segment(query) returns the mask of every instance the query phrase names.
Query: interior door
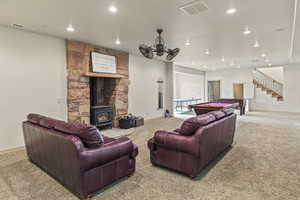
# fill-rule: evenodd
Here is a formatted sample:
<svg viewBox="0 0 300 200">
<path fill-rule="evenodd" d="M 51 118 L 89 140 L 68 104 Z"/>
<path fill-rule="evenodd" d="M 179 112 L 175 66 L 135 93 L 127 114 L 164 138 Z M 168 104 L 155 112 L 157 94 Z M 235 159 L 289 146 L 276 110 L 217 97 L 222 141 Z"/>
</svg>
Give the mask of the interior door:
<svg viewBox="0 0 300 200">
<path fill-rule="evenodd" d="M 215 101 L 219 99 L 220 99 L 220 82 L 219 80 L 217 81 L 208 81 L 208 101 Z"/>
<path fill-rule="evenodd" d="M 233 84 L 234 96 L 235 99 L 243 99 L 244 97 L 244 84 L 236 83 L 238 84 Z"/>
</svg>

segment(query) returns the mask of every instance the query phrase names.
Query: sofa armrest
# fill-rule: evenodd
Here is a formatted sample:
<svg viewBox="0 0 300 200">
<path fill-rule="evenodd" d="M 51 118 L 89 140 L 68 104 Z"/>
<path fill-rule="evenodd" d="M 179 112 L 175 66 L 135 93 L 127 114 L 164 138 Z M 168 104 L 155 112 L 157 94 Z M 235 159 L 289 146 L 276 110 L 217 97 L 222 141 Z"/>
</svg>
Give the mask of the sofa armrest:
<svg viewBox="0 0 300 200">
<path fill-rule="evenodd" d="M 193 136 L 189 136 L 179 135 L 178 133 L 172 132 L 162 131 L 158 131 L 155 133 L 154 140 L 155 145 L 157 145 L 163 147 L 167 149 L 173 150 L 186 153 L 191 154 L 197 157 L 199 156 L 199 146 Z"/>
<path fill-rule="evenodd" d="M 98 148 L 94 149 L 86 149 L 80 153 L 82 169 L 84 170 L 88 170 L 96 167 L 109 162 L 117 159 L 123 156 L 128 155 L 132 157 L 137 155 L 138 154 L 134 152 L 138 150 L 136 149 L 135 151 L 134 145 L 130 139 L 126 137 L 122 137 L 118 139 L 109 143 L 105 144 Z"/>
</svg>

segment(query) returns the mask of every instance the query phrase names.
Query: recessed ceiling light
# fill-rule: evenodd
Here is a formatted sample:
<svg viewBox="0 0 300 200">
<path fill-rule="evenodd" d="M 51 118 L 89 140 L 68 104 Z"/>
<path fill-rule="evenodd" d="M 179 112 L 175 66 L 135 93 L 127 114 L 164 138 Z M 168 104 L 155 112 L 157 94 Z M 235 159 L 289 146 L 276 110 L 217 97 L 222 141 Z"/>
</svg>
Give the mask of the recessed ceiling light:
<svg viewBox="0 0 300 200">
<path fill-rule="evenodd" d="M 225 62 L 225 58 L 223 56 L 221 60 L 223 62 Z"/>
<path fill-rule="evenodd" d="M 266 54 L 265 53 L 262 53 L 261 57 L 264 57 L 262 58 L 266 57 Z"/>
<path fill-rule="evenodd" d="M 206 49 L 205 52 L 206 55 L 210 55 L 210 53 L 209 49 Z"/>
<path fill-rule="evenodd" d="M 230 15 L 234 14 L 234 12 L 235 14 L 237 10 L 234 8 L 230 8 L 226 10 L 226 13 Z"/>
<path fill-rule="evenodd" d="M 271 62 L 270 64 L 269 62 L 268 66 L 272 66 Z"/>
<path fill-rule="evenodd" d="M 115 44 L 120 45 L 121 43 L 118 37 L 115 42 Z"/>
<path fill-rule="evenodd" d="M 247 26 L 244 31 L 243 33 L 244 35 L 248 35 L 251 34 L 251 31 L 248 26 Z"/>
<path fill-rule="evenodd" d="M 190 46 L 191 44 L 189 40 L 187 40 L 185 44 L 186 46 Z"/>
<path fill-rule="evenodd" d="M 255 48 L 256 48 L 260 47 L 260 45 L 258 41 L 256 40 L 253 46 Z"/>
<path fill-rule="evenodd" d="M 112 5 L 112 6 L 109 7 L 109 11 L 112 13 L 116 13 L 118 10 L 116 7 Z"/>
<path fill-rule="evenodd" d="M 74 32 L 75 30 L 72 24 L 68 24 L 70 25 L 65 29 L 69 32 Z"/>
</svg>

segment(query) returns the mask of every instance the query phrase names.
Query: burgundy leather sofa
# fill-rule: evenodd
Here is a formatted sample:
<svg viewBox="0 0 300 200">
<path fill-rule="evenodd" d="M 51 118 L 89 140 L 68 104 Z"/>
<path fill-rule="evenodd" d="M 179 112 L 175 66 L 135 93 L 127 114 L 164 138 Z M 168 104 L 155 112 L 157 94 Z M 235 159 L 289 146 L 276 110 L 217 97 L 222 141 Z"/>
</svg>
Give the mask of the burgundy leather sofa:
<svg viewBox="0 0 300 200">
<path fill-rule="evenodd" d="M 172 132 L 164 131 L 157 131 L 154 136 L 148 142 L 148 147 L 150 150 L 150 158 L 153 165 L 165 167 L 185 174 L 193 178 L 199 175 L 202 169 L 205 167 L 218 157 L 218 155 L 232 145 L 236 126 L 236 114 L 233 113 L 233 109 L 226 109 L 219 111 L 215 111 L 185 120 L 181 126 L 181 128 Z"/>
<path fill-rule="evenodd" d="M 27 121 L 23 122 L 23 130 L 26 148 L 29 159 L 35 164 L 57 180 L 81 199 L 88 199 L 94 193 L 105 186 L 122 177 L 127 176 L 131 176 L 135 171 L 135 158 L 139 152 L 137 146 L 132 143 L 132 141 L 125 137 L 118 139 L 114 139 L 104 136 L 104 141 L 101 145 L 99 142 L 99 134 L 94 126 L 72 123 L 68 123 L 35 114 L 28 114 Z"/>
</svg>

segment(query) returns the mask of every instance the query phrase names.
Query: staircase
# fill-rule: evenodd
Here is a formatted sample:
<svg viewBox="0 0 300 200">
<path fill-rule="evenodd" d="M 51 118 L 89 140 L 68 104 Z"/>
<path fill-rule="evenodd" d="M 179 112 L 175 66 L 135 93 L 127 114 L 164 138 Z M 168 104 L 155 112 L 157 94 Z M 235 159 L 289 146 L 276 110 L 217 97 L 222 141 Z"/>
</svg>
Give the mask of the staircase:
<svg viewBox="0 0 300 200">
<path fill-rule="evenodd" d="M 277 101 L 283 101 L 283 84 L 277 81 L 265 74 L 257 70 L 254 70 L 253 73 L 253 82 L 256 87 L 256 88 L 260 88 L 263 92 L 264 91 L 272 97 L 277 99 Z"/>
</svg>

